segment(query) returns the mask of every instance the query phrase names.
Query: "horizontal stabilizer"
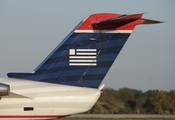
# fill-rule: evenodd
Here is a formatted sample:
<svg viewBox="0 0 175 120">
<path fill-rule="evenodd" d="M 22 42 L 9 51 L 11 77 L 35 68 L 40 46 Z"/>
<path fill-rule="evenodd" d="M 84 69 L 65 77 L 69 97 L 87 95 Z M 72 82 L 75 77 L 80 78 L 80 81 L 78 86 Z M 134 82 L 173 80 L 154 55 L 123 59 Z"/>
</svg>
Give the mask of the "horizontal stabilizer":
<svg viewBox="0 0 175 120">
<path fill-rule="evenodd" d="M 134 21 L 141 18 L 144 13 L 138 13 L 136 14 L 126 14 L 119 16 L 111 18 L 108 19 L 95 22 L 92 24 L 104 25 L 115 24 L 126 23 Z"/>
<path fill-rule="evenodd" d="M 4 96 L 3 98 L 29 98 L 29 99 L 31 98 L 21 95 L 11 92 L 10 92 L 8 96 Z"/>
<path fill-rule="evenodd" d="M 134 21 L 139 19 L 143 21 L 139 24 L 153 24 L 164 23 L 161 21 L 153 20 L 141 18 L 144 13 L 138 13 L 136 14 L 126 14 L 119 16 L 104 20 L 98 21 L 93 23 L 95 26 L 95 24 L 100 25 L 104 25 L 119 24 L 126 24 Z"/>
<path fill-rule="evenodd" d="M 145 21 L 141 24 L 154 24 L 163 23 L 165 22 L 155 20 L 145 19 L 143 18 L 141 19 Z"/>
</svg>

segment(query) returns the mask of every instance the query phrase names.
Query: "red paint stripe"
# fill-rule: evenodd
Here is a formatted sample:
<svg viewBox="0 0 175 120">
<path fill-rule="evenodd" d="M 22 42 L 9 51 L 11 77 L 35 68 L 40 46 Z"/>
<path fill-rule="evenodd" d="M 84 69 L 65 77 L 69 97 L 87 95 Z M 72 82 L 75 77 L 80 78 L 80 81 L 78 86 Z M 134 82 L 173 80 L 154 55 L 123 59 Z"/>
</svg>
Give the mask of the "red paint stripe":
<svg viewBox="0 0 175 120">
<path fill-rule="evenodd" d="M 127 18 L 121 19 L 123 20 L 127 20 L 131 18 L 137 18 L 137 20 L 132 22 L 125 23 L 115 24 L 104 25 L 98 26 L 92 24 L 95 23 L 99 21 L 105 20 L 115 17 L 122 15 L 120 14 L 115 14 L 107 13 L 103 13 L 101 14 L 95 14 L 91 15 L 85 19 L 81 25 L 76 29 L 79 30 L 133 30 L 135 26 L 141 23 L 143 23 L 143 21 L 144 20 L 140 19 L 142 15 L 143 14 L 139 14 L 128 16 Z"/>
<path fill-rule="evenodd" d="M 65 116 L 52 116 L 48 115 L 44 116 L 40 115 L 42 116 L 36 116 L 38 115 L 34 116 L 27 116 L 23 115 L 25 116 L 21 116 L 15 115 L 17 116 L 13 115 L 9 115 L 5 116 L 0 116 L 0 118 L 34 118 L 32 119 L 37 118 L 58 118 L 67 117 Z"/>
</svg>

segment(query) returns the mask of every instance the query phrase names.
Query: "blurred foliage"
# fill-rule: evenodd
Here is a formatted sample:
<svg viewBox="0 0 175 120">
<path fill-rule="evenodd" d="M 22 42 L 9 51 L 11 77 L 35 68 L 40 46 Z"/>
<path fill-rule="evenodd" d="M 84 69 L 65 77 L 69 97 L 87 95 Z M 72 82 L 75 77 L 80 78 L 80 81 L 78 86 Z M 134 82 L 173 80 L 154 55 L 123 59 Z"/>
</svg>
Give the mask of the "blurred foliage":
<svg viewBox="0 0 175 120">
<path fill-rule="evenodd" d="M 109 88 L 105 88 L 102 93 L 101 96 L 95 105 L 87 112 L 85 113 L 92 114 L 175 114 L 175 90 L 172 90 L 168 92 L 164 91 L 156 90 L 149 90 L 146 92 L 142 92 L 141 90 L 137 90 L 128 88 L 122 88 L 118 90 L 116 90 Z"/>
</svg>

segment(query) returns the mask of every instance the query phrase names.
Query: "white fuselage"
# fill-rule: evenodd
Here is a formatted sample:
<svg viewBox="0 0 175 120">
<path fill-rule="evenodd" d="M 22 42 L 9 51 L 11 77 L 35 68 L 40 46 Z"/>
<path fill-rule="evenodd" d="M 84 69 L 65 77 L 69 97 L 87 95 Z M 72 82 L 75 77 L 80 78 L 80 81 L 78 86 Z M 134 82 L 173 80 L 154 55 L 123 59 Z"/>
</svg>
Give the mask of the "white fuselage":
<svg viewBox="0 0 175 120">
<path fill-rule="evenodd" d="M 83 87 L 78 87 L 70 86 L 40 82 L 26 80 L 7 78 L 3 78 L 5 79 L 0 79 L 0 82 L 10 85 L 10 95 L 1 97 L 0 102 L 0 118 L 4 116 L 6 117 L 11 116 L 29 116 L 27 117 L 34 116 L 65 116 L 78 113 L 84 112 L 90 109 L 95 103 L 98 99 L 101 93 L 102 92 L 98 89 L 89 88 Z M 25 111 L 24 108 L 25 107 L 33 108 L 33 110 L 29 110 Z"/>
</svg>

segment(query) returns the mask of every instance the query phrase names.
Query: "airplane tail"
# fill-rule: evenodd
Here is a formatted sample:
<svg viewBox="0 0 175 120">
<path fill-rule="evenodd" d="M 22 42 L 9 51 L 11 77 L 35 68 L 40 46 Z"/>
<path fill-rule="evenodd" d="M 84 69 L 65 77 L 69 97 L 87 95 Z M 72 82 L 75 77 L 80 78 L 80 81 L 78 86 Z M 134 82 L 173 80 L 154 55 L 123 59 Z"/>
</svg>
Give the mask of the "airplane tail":
<svg viewBox="0 0 175 120">
<path fill-rule="evenodd" d="M 51 83 L 85 87 L 98 88 L 116 58 L 132 32 L 136 25 L 141 24 L 150 24 L 161 23 L 160 21 L 150 20 L 141 18 L 143 13 L 123 15 L 119 14 L 102 13 L 100 14 L 94 14 L 89 16 L 77 25 L 77 26 L 45 59 L 34 71 L 33 73 L 7 73 L 8 77 L 13 78 L 18 78 L 37 81 L 47 82 Z"/>
</svg>

